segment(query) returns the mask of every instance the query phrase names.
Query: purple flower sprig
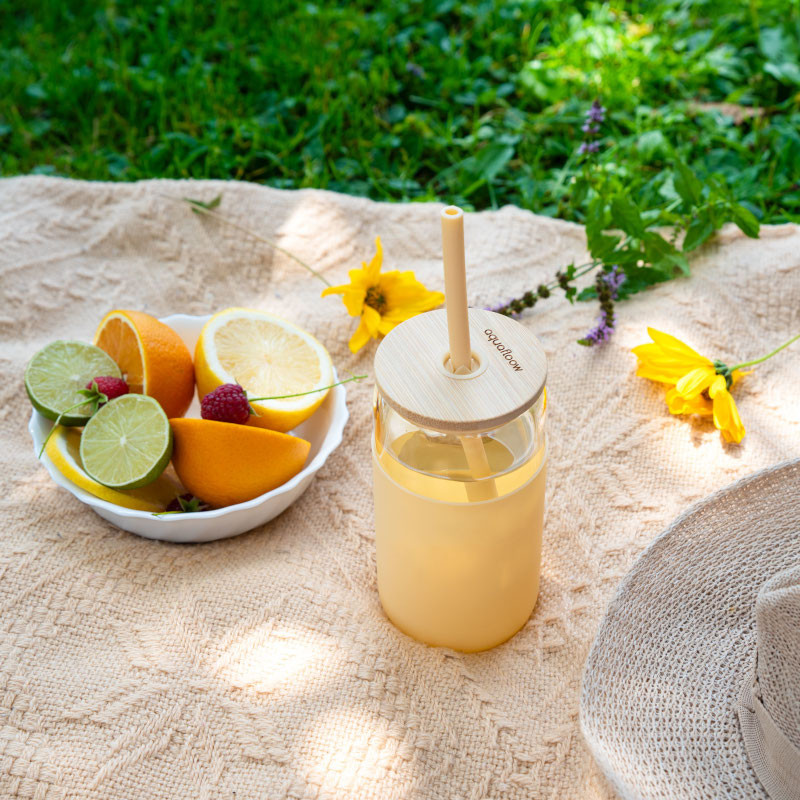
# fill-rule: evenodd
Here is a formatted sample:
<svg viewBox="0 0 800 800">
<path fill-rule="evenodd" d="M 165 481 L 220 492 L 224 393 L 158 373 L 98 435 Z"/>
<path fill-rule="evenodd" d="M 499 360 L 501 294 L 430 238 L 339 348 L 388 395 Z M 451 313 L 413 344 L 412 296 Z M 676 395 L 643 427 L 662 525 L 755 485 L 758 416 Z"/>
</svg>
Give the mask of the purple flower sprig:
<svg viewBox="0 0 800 800">
<path fill-rule="evenodd" d="M 612 268 L 599 272 L 595 281 L 595 288 L 600 304 L 601 312 L 596 325 L 587 332 L 586 336 L 577 342 L 585 346 L 592 346 L 607 341 L 614 332 L 615 322 L 614 301 L 618 299 L 619 289 L 626 277 L 617 264 L 610 267 Z"/>
<path fill-rule="evenodd" d="M 597 325 L 588 331 L 585 337 L 577 342 L 586 346 L 592 346 L 608 340 L 614 332 L 614 320 L 613 311 L 609 314 L 603 310 L 597 320 Z"/>
<path fill-rule="evenodd" d="M 615 326 L 615 314 L 614 303 L 619 297 L 619 291 L 626 278 L 624 271 L 617 264 L 609 266 L 605 265 L 597 274 L 595 280 L 595 292 L 600 302 L 600 315 L 597 319 L 597 323 L 578 343 L 587 346 L 592 346 L 607 341 L 613 333 Z M 555 280 L 549 284 L 541 284 L 534 290 L 529 290 L 521 296 L 487 308 L 487 310 L 517 319 L 524 310 L 534 307 L 539 300 L 550 296 L 552 289 L 560 288 L 564 290 L 566 297 L 572 302 L 577 292 L 574 281 L 601 264 L 595 261 L 582 265 L 578 268 L 571 264 L 566 271 L 557 271 Z"/>
<path fill-rule="evenodd" d="M 528 290 L 521 296 L 510 300 L 506 302 L 499 303 L 486 309 L 490 311 L 514 318 L 518 317 L 526 308 L 531 308 L 537 303 L 539 299 L 547 299 L 551 294 L 551 289 L 556 287 L 553 285 L 540 284 L 535 290 Z M 560 285 L 567 291 L 573 289 L 569 285 L 569 280 L 564 273 L 558 272 L 556 285 Z"/>
<path fill-rule="evenodd" d="M 589 110 L 586 115 L 587 119 L 587 122 L 595 123 L 599 124 L 603 122 L 605 118 L 606 109 L 600 104 L 598 100 L 594 100 Z"/>
<path fill-rule="evenodd" d="M 609 270 L 602 272 L 599 276 L 608 288 L 612 300 L 617 300 L 619 289 L 626 279 L 625 273 L 621 270 L 617 264 L 613 264 Z"/>
<path fill-rule="evenodd" d="M 577 289 L 573 283 L 578 279 L 601 264 L 597 261 L 591 261 L 576 267 L 573 263 L 564 269 L 556 272 L 555 279 L 548 283 L 539 285 L 534 289 L 530 289 L 520 296 L 485 308 L 490 311 L 514 318 L 518 317 L 523 311 L 534 307 L 540 299 L 546 299 L 551 296 L 552 292 L 559 288 L 563 290 L 566 298 L 571 304 L 577 294 Z"/>
<path fill-rule="evenodd" d="M 601 126 L 605 119 L 606 109 L 600 104 L 598 100 L 594 100 L 590 108 L 586 113 L 585 120 L 581 128 L 584 135 L 578 150 L 579 155 L 593 154 L 599 151 L 600 145 L 598 139 L 601 130 Z"/>
</svg>

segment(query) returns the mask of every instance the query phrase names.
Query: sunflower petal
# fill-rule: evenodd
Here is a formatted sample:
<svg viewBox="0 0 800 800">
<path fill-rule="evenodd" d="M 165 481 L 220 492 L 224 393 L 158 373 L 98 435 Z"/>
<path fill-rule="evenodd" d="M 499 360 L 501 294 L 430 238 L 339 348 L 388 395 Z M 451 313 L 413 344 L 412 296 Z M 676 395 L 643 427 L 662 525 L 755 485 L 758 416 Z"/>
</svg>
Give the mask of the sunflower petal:
<svg viewBox="0 0 800 800">
<path fill-rule="evenodd" d="M 412 271 L 403 272 L 393 271 L 381 275 L 379 287 L 381 292 L 385 298 L 388 313 L 401 309 L 409 309 L 416 313 L 434 308 L 443 302 L 444 298 L 442 293 L 428 290 L 416 277 Z"/>
<path fill-rule="evenodd" d="M 352 288 L 349 284 L 342 284 L 344 285 L 332 286 L 325 289 L 321 292 L 321 297 L 326 297 L 332 295 L 339 294 L 343 294 Z"/>
<path fill-rule="evenodd" d="M 640 358 L 645 359 L 651 359 L 681 364 L 689 366 L 696 366 L 711 365 L 711 362 L 701 356 L 697 357 L 692 357 L 674 350 L 665 349 L 656 343 L 650 342 L 632 348 L 632 352 Z"/>
<path fill-rule="evenodd" d="M 369 264 L 364 266 L 365 276 L 368 285 L 374 285 L 378 283 L 379 278 L 382 266 L 383 256 L 383 251 L 380 237 L 376 236 L 375 242 L 376 248 L 376 252 Z"/>
<path fill-rule="evenodd" d="M 674 388 L 668 391 L 665 398 L 670 412 L 676 415 L 691 415 L 712 416 L 712 403 L 701 394 L 692 399 L 687 399 L 679 394 L 677 390 Z"/>
<path fill-rule="evenodd" d="M 661 382 L 675 384 L 689 372 L 693 369 L 698 367 L 668 358 L 640 358 L 637 371 L 637 375 Z"/>
<path fill-rule="evenodd" d="M 676 384 L 676 391 L 688 400 L 694 398 L 710 386 L 717 376 L 712 365 L 711 367 L 699 367 L 692 370 L 682 377 Z"/>
<path fill-rule="evenodd" d="M 676 337 L 648 326 L 647 331 L 653 341 L 663 349 L 683 356 L 693 361 L 698 360 L 705 364 L 712 365 L 711 360 L 701 355 Z"/>
<path fill-rule="evenodd" d="M 751 374 L 753 370 L 744 371 L 740 370 L 734 370 L 731 375 L 732 381 L 731 388 L 737 384 L 744 376 Z"/>
<path fill-rule="evenodd" d="M 384 336 L 393 330 L 399 323 L 405 320 L 394 320 L 382 315 L 380 322 L 378 330 L 379 334 Z"/>
<path fill-rule="evenodd" d="M 380 316 L 376 310 L 368 306 L 364 306 L 363 312 L 360 323 L 349 342 L 349 346 L 352 352 L 356 353 L 367 343 L 370 338 L 377 338 L 380 322 Z"/>
<path fill-rule="evenodd" d="M 349 347 L 352 353 L 356 353 L 369 341 L 370 337 L 366 324 L 363 318 L 361 318 L 358 327 L 349 340 Z"/>
<path fill-rule="evenodd" d="M 673 385 L 682 378 L 685 373 L 684 368 L 672 370 L 668 370 L 651 365 L 646 365 L 640 364 L 635 374 L 640 377 L 662 383 Z"/>
<path fill-rule="evenodd" d="M 363 289 L 351 288 L 342 295 L 342 300 L 350 316 L 357 317 L 362 315 L 366 293 Z"/>
<path fill-rule="evenodd" d="M 708 390 L 713 402 L 713 419 L 715 426 L 721 431 L 724 438 L 727 442 L 740 443 L 745 434 L 745 429 L 739 414 L 735 401 L 725 385 L 725 380 L 723 376 L 719 376 Z"/>
<path fill-rule="evenodd" d="M 351 284 L 326 288 L 320 295 L 324 297 L 336 294 L 342 295 L 342 300 L 350 316 L 356 317 L 361 315 L 362 310 L 366 294 L 365 290 Z"/>
<path fill-rule="evenodd" d="M 708 367 L 712 366 L 708 360 L 696 355 L 692 356 L 677 349 L 666 349 L 656 342 L 649 342 L 632 348 L 632 352 L 636 355 L 639 361 L 639 368 L 636 374 L 642 377 L 661 382 L 675 384 L 686 374 L 699 367 Z M 653 329 L 647 329 L 653 334 L 660 337 L 661 333 Z"/>
</svg>

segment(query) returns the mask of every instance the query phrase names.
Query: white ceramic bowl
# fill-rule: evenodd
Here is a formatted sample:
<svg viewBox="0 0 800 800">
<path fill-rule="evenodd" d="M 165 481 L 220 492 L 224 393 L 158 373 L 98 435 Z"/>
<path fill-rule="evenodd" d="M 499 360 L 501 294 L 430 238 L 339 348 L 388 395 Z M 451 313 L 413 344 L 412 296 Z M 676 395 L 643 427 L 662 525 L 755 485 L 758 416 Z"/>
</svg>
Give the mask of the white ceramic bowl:
<svg viewBox="0 0 800 800">
<path fill-rule="evenodd" d="M 149 512 L 126 509 L 91 495 L 63 476 L 54 466 L 46 454 L 41 459 L 54 481 L 92 509 L 103 518 L 120 528 L 148 538 L 181 543 L 212 541 L 237 535 L 272 520 L 300 497 L 333 450 L 340 444 L 348 415 L 344 385 L 331 390 L 323 403 L 311 417 L 292 432 L 309 441 L 311 446 L 305 467 L 287 483 L 248 502 L 203 512 L 155 516 Z M 192 354 L 202 327 L 210 316 L 191 316 L 178 314 L 161 319 L 179 334 Z M 29 423 L 29 429 L 37 455 L 53 423 L 34 410 Z M 199 417 L 199 404 L 196 397 L 186 415 Z"/>
</svg>

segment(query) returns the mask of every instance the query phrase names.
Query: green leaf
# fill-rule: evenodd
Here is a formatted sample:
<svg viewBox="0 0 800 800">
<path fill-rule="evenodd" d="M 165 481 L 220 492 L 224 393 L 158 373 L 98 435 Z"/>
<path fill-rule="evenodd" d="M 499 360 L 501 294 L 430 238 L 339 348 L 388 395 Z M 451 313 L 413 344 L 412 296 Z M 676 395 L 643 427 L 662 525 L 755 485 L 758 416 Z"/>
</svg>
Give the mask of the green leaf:
<svg viewBox="0 0 800 800">
<path fill-rule="evenodd" d="M 800 85 L 800 68 L 797 64 L 790 62 L 786 62 L 782 64 L 765 63 L 764 67 L 764 71 L 782 83 L 788 83 Z"/>
<path fill-rule="evenodd" d="M 495 144 L 490 144 L 478 153 L 475 157 L 472 167 L 476 177 L 480 177 L 490 181 L 494 179 L 505 167 L 514 155 L 515 148 L 509 145 Z"/>
<path fill-rule="evenodd" d="M 640 239 L 645 233 L 644 224 L 637 206 L 633 202 L 627 195 L 622 194 L 618 194 L 613 196 L 611 203 L 612 226 L 618 227 L 626 233 Z"/>
<path fill-rule="evenodd" d="M 684 253 L 694 250 L 706 241 L 714 232 L 714 227 L 707 213 L 701 214 L 691 222 L 687 230 L 683 243 L 682 249 Z"/>
<path fill-rule="evenodd" d="M 625 299 L 653 285 L 669 280 L 671 275 L 666 274 L 662 271 L 651 267 L 642 266 L 626 270 L 626 279 L 621 285 L 618 291 L 618 299 Z"/>
<path fill-rule="evenodd" d="M 665 177 L 661 185 L 658 190 L 658 194 L 670 203 L 680 198 L 675 188 L 673 175 L 669 173 L 663 173 Z"/>
<path fill-rule="evenodd" d="M 593 258 L 599 260 L 604 260 L 610 256 L 620 242 L 620 236 L 606 235 L 602 233 L 606 226 L 606 208 L 604 200 L 598 196 L 591 201 L 587 214 L 585 226 L 588 248 Z"/>
<path fill-rule="evenodd" d="M 198 207 L 207 210 L 212 210 L 216 208 L 220 205 L 222 198 L 221 194 L 207 202 L 186 197 L 183 199 L 194 207 Z M 197 208 L 193 208 L 194 211 L 197 211 Z"/>
<path fill-rule="evenodd" d="M 571 201 L 573 207 L 578 208 L 582 206 L 587 196 L 590 183 L 581 177 L 577 179 L 573 187 L 573 191 Z"/>
<path fill-rule="evenodd" d="M 586 235 L 589 240 L 601 234 L 606 225 L 605 203 L 601 197 L 596 197 L 590 202 L 585 222 Z"/>
<path fill-rule="evenodd" d="M 670 280 L 673 276 L 672 271 L 668 272 L 648 266 L 627 265 L 624 270 L 626 276 L 618 290 L 618 300 L 623 300 L 653 285 Z M 577 300 L 583 302 L 596 299 L 597 295 L 596 287 L 592 285 L 582 289 L 577 295 Z"/>
<path fill-rule="evenodd" d="M 640 156 L 645 163 L 652 161 L 657 156 L 663 155 L 667 148 L 667 143 L 663 133 L 659 130 L 649 130 L 641 134 L 636 143 L 636 147 Z"/>
<path fill-rule="evenodd" d="M 759 234 L 760 224 L 757 218 L 747 209 L 743 206 L 735 203 L 731 208 L 732 218 L 734 222 L 747 237 L 754 238 L 758 238 Z"/>
<path fill-rule="evenodd" d="M 652 231 L 648 231 L 643 238 L 644 250 L 644 260 L 650 263 L 652 267 L 671 277 L 676 267 L 686 275 L 690 275 L 690 268 L 687 259 L 669 242 L 660 235 Z"/>
<path fill-rule="evenodd" d="M 626 268 L 629 266 L 634 267 L 645 258 L 641 245 L 634 247 L 629 244 L 623 248 L 616 251 L 605 261 L 610 265 L 617 264 Z"/>
<path fill-rule="evenodd" d="M 590 238 L 587 236 L 589 250 L 593 259 L 604 261 L 611 257 L 620 241 L 620 236 L 607 235 L 598 233 Z"/>
<path fill-rule="evenodd" d="M 702 184 L 696 176 L 687 165 L 680 161 L 676 161 L 675 166 L 675 172 L 673 178 L 674 187 L 683 201 L 690 205 L 698 205 L 702 198 Z"/>
<path fill-rule="evenodd" d="M 778 27 L 763 27 L 759 33 L 759 48 L 765 60 L 780 64 L 796 62 L 800 54 L 800 49 L 795 39 L 789 35 L 785 29 Z"/>
</svg>

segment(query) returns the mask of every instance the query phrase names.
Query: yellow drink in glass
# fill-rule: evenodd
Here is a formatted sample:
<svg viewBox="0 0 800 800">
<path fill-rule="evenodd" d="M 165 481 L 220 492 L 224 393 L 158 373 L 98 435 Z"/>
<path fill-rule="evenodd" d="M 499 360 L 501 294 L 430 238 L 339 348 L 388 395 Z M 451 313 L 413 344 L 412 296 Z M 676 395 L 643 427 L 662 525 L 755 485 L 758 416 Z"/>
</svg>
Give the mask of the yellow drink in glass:
<svg viewBox="0 0 800 800">
<path fill-rule="evenodd" d="M 448 346 L 449 319 L 444 311 L 431 311 L 402 322 L 383 339 L 376 353 L 373 452 L 374 496 L 378 593 L 387 616 L 401 630 L 423 643 L 469 652 L 488 649 L 510 638 L 525 624 L 534 609 L 539 589 L 546 472 L 545 408 L 546 354 L 533 333 L 517 322 L 487 310 L 463 308 L 461 323 L 468 325 L 471 360 L 457 365 Z"/>
<path fill-rule="evenodd" d="M 386 614 L 399 629 L 422 642 L 469 652 L 487 649 L 507 640 L 523 626 L 533 610 L 538 596 L 546 467 L 544 436 L 531 411 L 497 431 L 480 436 L 492 475 L 486 479 L 473 480 L 459 436 L 412 429 L 390 439 L 384 447 L 380 434 L 387 431 L 387 425 L 376 424 L 373 459 L 376 539 L 379 595 Z"/>
</svg>

